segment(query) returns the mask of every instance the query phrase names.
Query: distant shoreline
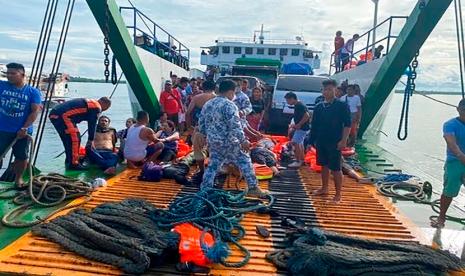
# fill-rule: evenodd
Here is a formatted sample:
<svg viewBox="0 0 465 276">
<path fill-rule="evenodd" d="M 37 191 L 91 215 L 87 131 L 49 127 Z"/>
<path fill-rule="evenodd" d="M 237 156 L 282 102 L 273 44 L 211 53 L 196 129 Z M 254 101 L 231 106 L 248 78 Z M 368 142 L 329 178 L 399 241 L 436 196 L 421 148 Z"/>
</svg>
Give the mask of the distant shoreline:
<svg viewBox="0 0 465 276">
<path fill-rule="evenodd" d="M 433 95 L 457 95 L 461 96 L 461 92 L 457 92 L 437 91 L 416 91 L 412 94 L 416 94 Z M 395 93 L 398 94 L 402 94 L 406 91 L 402 90 L 395 90 Z"/>
<path fill-rule="evenodd" d="M 106 83 L 106 81 L 103 79 L 96 79 L 80 77 L 72 77 L 72 75 L 69 79 L 69 82 L 80 83 Z M 126 80 L 120 80 L 119 83 L 125 84 L 126 82 Z M 107 82 L 109 83 L 111 83 L 111 81 Z"/>
</svg>

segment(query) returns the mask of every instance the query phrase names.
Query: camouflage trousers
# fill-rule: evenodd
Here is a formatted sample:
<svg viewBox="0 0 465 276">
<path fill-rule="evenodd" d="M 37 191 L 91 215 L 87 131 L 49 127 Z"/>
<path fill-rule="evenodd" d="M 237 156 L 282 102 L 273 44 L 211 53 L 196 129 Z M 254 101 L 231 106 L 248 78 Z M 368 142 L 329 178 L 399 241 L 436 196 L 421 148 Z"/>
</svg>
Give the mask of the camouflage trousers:
<svg viewBox="0 0 465 276">
<path fill-rule="evenodd" d="M 214 180 L 217 172 L 221 169 L 224 164 L 233 164 L 237 166 L 241 172 L 247 183 L 249 189 L 253 187 L 257 186 L 258 182 L 254 172 L 251 159 L 249 155 L 241 150 L 239 145 L 234 147 L 229 145 L 227 146 L 225 145 L 221 147 L 209 147 L 209 162 L 204 174 L 202 183 L 201 188 L 203 190 L 213 188 L 214 184 Z"/>
</svg>

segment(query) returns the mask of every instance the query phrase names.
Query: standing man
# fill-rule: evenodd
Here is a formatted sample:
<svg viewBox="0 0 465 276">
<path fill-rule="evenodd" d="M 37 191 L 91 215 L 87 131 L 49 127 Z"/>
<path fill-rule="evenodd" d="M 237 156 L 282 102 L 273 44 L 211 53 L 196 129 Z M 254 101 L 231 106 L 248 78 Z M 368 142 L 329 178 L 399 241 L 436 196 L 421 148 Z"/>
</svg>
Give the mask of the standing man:
<svg viewBox="0 0 465 276">
<path fill-rule="evenodd" d="M 204 93 L 194 96 L 191 101 L 187 110 L 186 115 L 187 128 L 194 127 L 194 130 L 192 136 L 193 147 L 194 157 L 196 161 L 199 171 L 203 173 L 204 169 L 204 165 L 206 141 L 204 135 L 198 131 L 198 122 L 203 106 L 210 100 L 216 96 L 215 91 L 215 84 L 212 80 L 208 80 L 203 83 L 203 88 Z"/>
<path fill-rule="evenodd" d="M 25 83 L 25 70 L 23 64 L 13 63 L 6 64 L 7 70 L 6 75 L 8 81 L 0 81 L 0 155 L 3 156 L 8 148 L 13 142 L 12 151 L 15 158 L 13 165 L 13 170 L 15 174 L 15 182 L 18 188 L 22 188 L 24 184 L 22 176 L 27 166 L 27 162 L 29 155 L 29 140 L 26 135 L 32 135 L 32 126 L 38 115 L 41 109 L 41 95 L 39 90 L 30 86 Z M 0 159 L 0 166 L 1 168 L 3 159 Z"/>
<path fill-rule="evenodd" d="M 88 140 L 86 146 L 95 149 L 94 140 L 98 116 L 101 112 L 110 108 L 111 104 L 111 100 L 107 97 L 102 97 L 97 100 L 81 98 L 72 99 L 56 106 L 51 111 L 49 117 L 51 121 L 58 133 L 64 145 L 66 157 L 65 162 L 67 169 L 78 170 L 87 169 L 79 163 L 79 153 L 81 137 L 77 124 L 86 121 L 88 125 Z"/>
<path fill-rule="evenodd" d="M 335 63 L 336 73 L 342 71 L 341 68 L 341 63 L 340 52 L 344 45 L 344 39 L 342 36 L 342 31 L 337 31 L 336 34 L 334 41 L 334 48 L 335 46 L 334 57 Z"/>
<path fill-rule="evenodd" d="M 340 57 L 342 64 L 342 70 L 344 70 L 345 66 L 349 63 L 350 59 L 350 58 L 353 54 L 354 43 L 358 40 L 360 36 L 358 34 L 354 34 L 352 38 L 347 41 L 341 49 L 340 53 Z"/>
<path fill-rule="evenodd" d="M 294 148 L 295 153 L 296 161 L 288 165 L 288 167 L 293 168 L 297 168 L 301 167 L 304 163 L 305 155 L 304 142 L 307 135 L 310 129 L 309 120 L 310 122 L 310 115 L 306 106 L 302 102 L 298 101 L 297 96 L 294 92 L 288 92 L 285 97 L 287 104 L 294 106 L 294 111 L 293 120 L 295 124 L 290 127 L 289 133 L 293 132 L 292 141 Z"/>
<path fill-rule="evenodd" d="M 347 89 L 347 94 L 341 97 L 340 100 L 346 103 L 349 107 L 350 112 L 351 116 L 351 130 L 349 135 L 348 146 L 353 147 L 356 142 L 358 130 L 361 118 L 362 112 L 362 106 L 360 97 L 356 93 L 355 85 L 349 85 Z"/>
<path fill-rule="evenodd" d="M 459 116 L 455 118 L 451 119 L 444 123 L 443 128 L 443 136 L 447 145 L 447 155 L 444 170 L 444 186 L 440 201 L 440 212 L 437 220 L 431 219 L 431 227 L 444 228 L 446 217 L 446 213 L 454 197 L 458 195 L 464 180 L 465 172 L 465 101 L 463 98 L 459 103 L 457 109 Z"/>
<path fill-rule="evenodd" d="M 240 120 L 237 107 L 232 101 L 234 97 L 236 85 L 233 81 L 226 80 L 220 83 L 218 94 L 216 98 L 212 99 L 205 104 L 202 110 L 199 120 L 199 130 L 206 138 L 209 148 L 210 160 L 207 168 L 205 171 L 201 188 L 203 190 L 209 189 L 213 188 L 214 180 L 216 174 L 218 170 L 223 164 L 228 163 L 234 164 L 239 168 L 247 183 L 249 196 L 262 197 L 267 195 L 259 188 L 250 157 L 246 152 L 249 151 L 250 143 L 246 140 Z"/>
<path fill-rule="evenodd" d="M 235 96 L 233 99 L 234 103 L 235 103 L 239 110 L 239 115 L 241 119 L 244 128 L 247 124 L 246 119 L 246 116 L 250 114 L 252 111 L 252 106 L 249 98 L 246 93 L 244 93 L 242 89 L 244 81 L 245 80 L 238 79 L 237 81 L 237 85 L 235 89 Z M 248 87 L 248 83 L 247 81 L 247 86 L 245 87 Z"/>
<path fill-rule="evenodd" d="M 340 101 L 335 98 L 337 84 L 335 80 L 325 80 L 323 83 L 323 91 L 324 101 L 318 104 L 315 108 L 313 113 L 310 140 L 310 144 L 316 146 L 317 154 L 317 164 L 322 166 L 321 179 L 322 177 L 322 188 L 312 193 L 316 196 L 328 194 L 329 175 L 331 170 L 333 175 L 336 191 L 333 201 L 337 204 L 341 199 L 341 194 L 343 177 L 341 169 L 342 162 L 341 149 L 345 148 L 350 130 L 351 124 L 349 108 L 345 102 Z"/>
<path fill-rule="evenodd" d="M 181 96 L 178 90 L 173 88 L 171 80 L 166 80 L 164 90 L 160 95 L 160 101 L 161 113 L 166 112 L 169 120 L 173 121 L 178 127 L 179 121 L 179 114 L 182 110 L 182 105 Z"/>
</svg>

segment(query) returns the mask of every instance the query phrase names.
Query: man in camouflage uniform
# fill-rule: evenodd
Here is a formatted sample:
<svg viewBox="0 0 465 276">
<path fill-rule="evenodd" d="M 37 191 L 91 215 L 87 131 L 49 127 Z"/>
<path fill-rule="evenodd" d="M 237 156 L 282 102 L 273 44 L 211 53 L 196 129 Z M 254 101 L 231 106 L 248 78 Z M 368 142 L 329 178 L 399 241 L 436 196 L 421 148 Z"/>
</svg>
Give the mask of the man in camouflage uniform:
<svg viewBox="0 0 465 276">
<path fill-rule="evenodd" d="M 234 103 L 237 107 L 239 111 L 239 116 L 241 119 L 241 123 L 244 129 L 247 125 L 246 116 L 250 114 L 252 111 L 252 105 L 248 96 L 241 89 L 241 85 L 242 81 L 238 78 L 234 97 L 233 101 Z"/>
<path fill-rule="evenodd" d="M 257 179 L 254 173 L 250 157 L 246 152 L 249 150 L 250 144 L 245 137 L 240 120 L 238 109 L 232 101 L 236 84 L 232 81 L 222 81 L 219 87 L 218 96 L 205 104 L 202 110 L 199 120 L 199 131 L 206 136 L 210 155 L 209 165 L 205 171 L 201 188 L 203 190 L 213 188 L 214 180 L 216 174 L 219 168 L 226 163 L 231 163 L 236 165 L 241 171 L 249 187 L 248 194 L 250 196 L 264 197 L 267 194 L 259 189 Z"/>
</svg>

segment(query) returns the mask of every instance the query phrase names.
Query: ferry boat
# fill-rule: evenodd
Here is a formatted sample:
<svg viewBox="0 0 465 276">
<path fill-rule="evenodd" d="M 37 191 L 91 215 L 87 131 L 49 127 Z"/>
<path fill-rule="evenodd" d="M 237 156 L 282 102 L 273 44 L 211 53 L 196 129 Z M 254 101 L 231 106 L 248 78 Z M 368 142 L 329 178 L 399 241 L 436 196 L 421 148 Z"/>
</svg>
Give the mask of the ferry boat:
<svg viewBox="0 0 465 276">
<path fill-rule="evenodd" d="M 426 226 L 425 208 L 430 209 L 410 202 L 396 203 L 377 193 L 375 185 L 358 183 L 351 179 L 346 179 L 342 201 L 339 205 L 328 204 L 325 198 L 311 196 L 311 191 L 320 185 L 320 175 L 306 166 L 279 180 L 261 181 L 260 186 L 276 195 L 276 206 L 281 214 L 297 217 L 311 226 L 368 239 L 389 240 L 425 244 L 451 250 L 457 255 L 463 254 L 464 231 L 449 229 L 435 231 Z M 164 81 L 172 75 L 189 76 L 189 49 L 135 7 L 118 7 L 115 0 L 86 0 L 102 31 L 108 34 L 111 48 L 127 79 L 130 100 L 134 111 L 144 109 L 154 117 L 159 113 L 158 99 Z M 378 114 L 382 113 L 382 106 L 387 102 L 393 88 L 418 50 L 450 4 L 452 0 L 431 0 L 419 2 L 405 22 L 404 27 L 395 40 L 391 34 L 385 40 L 393 40 L 385 57 L 333 75 L 338 80 L 348 80 L 361 86 L 368 106 L 363 119 L 363 132 L 372 128 Z M 46 239 L 32 235 L 27 228 L 1 227 L 0 232 L 0 274 L 53 275 L 120 275 L 124 272 L 115 266 L 84 258 Z M 210 275 L 279 275 L 286 274 L 265 260 L 265 254 L 271 250 L 284 247 L 285 232 L 279 216 L 271 214 L 247 213 L 242 222 L 246 232 L 245 237 L 241 242 L 251 253 L 251 258 L 247 265 L 238 269 L 219 265 L 211 265 Z M 125 169 L 122 173 L 108 180 L 108 185 L 92 193 L 92 199 L 81 206 L 89 210 L 102 203 L 120 201 L 126 198 L 142 198 L 161 208 L 166 208 L 175 199 L 198 191 L 193 187 L 181 186 L 170 179 L 155 183 L 137 180 L 138 170 Z M 229 68 L 246 53 L 246 48 L 252 48 L 252 54 L 265 49 L 290 49 L 290 59 L 282 57 L 282 61 L 291 62 L 293 48 L 299 51 L 300 58 L 305 60 L 304 51 L 311 51 L 315 54 L 312 59 L 309 52 L 307 63 L 315 69 L 321 65 L 315 51 L 307 49 L 304 42 L 276 45 L 263 42 L 259 39 L 257 43 L 229 42 L 221 40 L 201 57 L 204 63 L 214 63 L 223 68 Z M 362 164 L 386 171 L 395 171 L 395 165 L 389 163 L 386 152 L 362 143 L 356 149 Z M 179 274 L 173 266 L 164 265 L 150 268 L 147 275 L 166 275 Z M 129 12 L 135 20 L 144 17 L 147 29 L 134 23 L 128 27 L 123 18 L 124 12 Z M 31 222 L 39 215 L 50 213 L 51 209 L 31 209 L 23 219 Z M 15 207 L 9 199 L 0 199 L 0 214 L 4 214 Z M 270 228 L 271 236 L 267 238 L 260 237 L 254 229 L 258 224 Z M 215 46 L 222 53 L 225 47 L 230 47 L 231 55 L 227 60 L 214 55 Z M 242 252 L 232 248 L 231 260 L 236 261 L 242 257 Z M 82 176 L 90 173 L 82 173 L 68 171 L 67 175 Z M 63 210 L 54 216 L 65 215 L 70 210 Z M 465 271 L 450 271 L 463 276 Z M 369 45 L 356 51 L 368 51 Z M 69 204 L 76 204 L 80 199 Z M 241 48 L 240 52 L 233 47 Z"/>
<path fill-rule="evenodd" d="M 218 38 L 215 42 L 215 46 L 202 47 L 201 58 L 201 64 L 207 66 L 207 70 L 214 70 L 219 75 L 231 74 L 233 66 L 244 65 L 275 66 L 279 68 L 288 64 L 297 63 L 308 65 L 312 69 L 319 69 L 321 61 L 318 54 L 322 52 L 310 48 L 308 44 L 302 36 L 296 36 L 294 40 L 284 39 L 265 39 L 265 35 L 264 26 L 262 25 L 260 31 L 255 31 L 253 39 L 239 38 Z M 259 34 L 257 40 L 257 33 Z"/>
</svg>

